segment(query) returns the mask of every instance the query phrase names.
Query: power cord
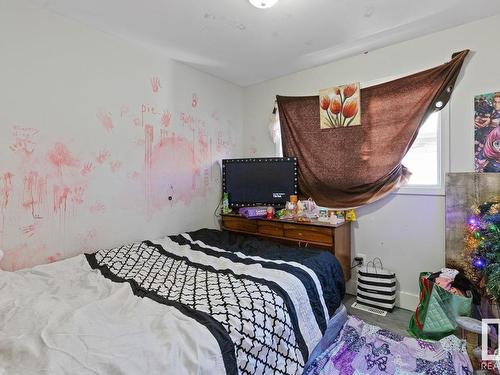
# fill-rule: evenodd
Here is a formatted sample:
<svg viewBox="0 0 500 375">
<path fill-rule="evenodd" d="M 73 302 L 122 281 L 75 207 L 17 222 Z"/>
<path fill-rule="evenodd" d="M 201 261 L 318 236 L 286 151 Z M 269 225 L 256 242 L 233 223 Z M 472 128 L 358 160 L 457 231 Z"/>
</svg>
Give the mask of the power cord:
<svg viewBox="0 0 500 375">
<path fill-rule="evenodd" d="M 355 257 L 352 262 L 351 265 L 351 269 L 353 269 L 359 266 L 362 266 L 363 264 L 363 258 L 357 257 Z"/>
</svg>

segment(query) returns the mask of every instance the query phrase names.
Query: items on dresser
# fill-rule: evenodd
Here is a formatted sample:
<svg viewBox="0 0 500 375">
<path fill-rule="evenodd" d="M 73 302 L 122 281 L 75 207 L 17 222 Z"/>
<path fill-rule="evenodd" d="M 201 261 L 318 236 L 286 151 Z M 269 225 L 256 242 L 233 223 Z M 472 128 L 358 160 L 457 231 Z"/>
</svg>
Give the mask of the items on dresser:
<svg viewBox="0 0 500 375">
<path fill-rule="evenodd" d="M 259 206 L 255 207 L 243 207 L 239 209 L 239 214 L 243 216 L 248 219 L 252 219 L 263 218 L 267 216 L 267 210 L 268 208 L 264 206 Z"/>
<path fill-rule="evenodd" d="M 274 208 L 272 206 L 268 206 L 270 207 L 267 207 L 267 213 L 266 218 L 269 219 L 273 219 L 274 217 Z"/>
<path fill-rule="evenodd" d="M 345 280 L 349 280 L 351 275 L 351 270 L 350 266 L 351 258 L 351 230 L 350 223 L 345 223 L 337 225 L 333 225 L 316 221 L 300 221 L 297 219 L 290 219 L 286 220 L 275 219 L 269 220 L 265 218 L 257 218 L 252 221 L 241 215 L 234 214 L 222 214 L 222 229 L 233 232 L 249 234 L 256 236 L 287 243 L 302 247 L 315 247 L 325 249 L 334 254 L 339 261 L 342 267 Z"/>
<path fill-rule="evenodd" d="M 225 192 L 224 194 L 223 192 L 223 203 L 222 212 L 225 213 L 229 213 L 232 211 L 230 207 L 229 206 L 229 194 Z"/>
</svg>

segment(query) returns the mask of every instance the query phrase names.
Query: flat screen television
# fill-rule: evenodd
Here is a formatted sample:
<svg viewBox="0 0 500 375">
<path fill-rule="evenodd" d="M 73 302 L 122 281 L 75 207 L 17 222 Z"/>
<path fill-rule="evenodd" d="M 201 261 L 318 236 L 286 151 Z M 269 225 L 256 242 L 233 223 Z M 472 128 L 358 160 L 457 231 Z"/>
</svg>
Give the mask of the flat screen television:
<svg viewBox="0 0 500 375">
<path fill-rule="evenodd" d="M 223 192 L 229 194 L 229 207 L 262 206 L 270 206 L 279 207 L 284 206 L 290 195 L 297 195 L 298 179 L 297 158 L 286 157 L 284 158 L 258 158 L 236 159 L 222 159 L 222 174 Z"/>
</svg>

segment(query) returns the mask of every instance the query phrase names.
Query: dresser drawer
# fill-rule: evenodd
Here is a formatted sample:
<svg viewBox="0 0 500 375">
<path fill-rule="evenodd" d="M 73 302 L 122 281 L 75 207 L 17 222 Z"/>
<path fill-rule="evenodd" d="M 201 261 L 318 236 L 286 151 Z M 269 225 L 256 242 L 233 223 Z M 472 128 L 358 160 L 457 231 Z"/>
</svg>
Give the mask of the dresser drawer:
<svg viewBox="0 0 500 375">
<path fill-rule="evenodd" d="M 293 239 L 301 240 L 307 242 L 315 242 L 322 243 L 328 245 L 333 245 L 332 232 L 331 228 L 316 227 L 314 226 L 307 225 L 283 224 L 284 236 Z"/>
<path fill-rule="evenodd" d="M 226 229 L 231 230 L 242 232 L 256 233 L 258 228 L 258 224 L 256 220 L 249 220 L 245 218 L 233 217 L 227 216 L 223 216 L 223 225 Z"/>
<path fill-rule="evenodd" d="M 268 222 L 264 221 L 259 221 L 258 224 L 258 232 L 262 234 L 274 236 L 278 236 L 282 237 L 284 233 L 283 230 L 283 225 L 282 223 L 269 221 Z"/>
</svg>

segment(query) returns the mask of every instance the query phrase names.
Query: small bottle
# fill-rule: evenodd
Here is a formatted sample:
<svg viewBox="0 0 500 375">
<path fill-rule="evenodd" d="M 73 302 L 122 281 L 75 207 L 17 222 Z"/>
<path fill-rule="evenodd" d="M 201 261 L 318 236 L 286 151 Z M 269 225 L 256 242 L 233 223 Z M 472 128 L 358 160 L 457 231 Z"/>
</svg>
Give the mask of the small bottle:
<svg viewBox="0 0 500 375">
<path fill-rule="evenodd" d="M 230 208 L 229 207 L 229 194 L 226 192 L 224 192 L 223 195 L 222 210 L 224 214 L 231 212 Z"/>
<path fill-rule="evenodd" d="M 274 208 L 270 206 L 268 206 L 266 211 L 267 215 L 266 216 L 268 220 L 269 218 L 269 220 L 274 218 Z"/>
</svg>

